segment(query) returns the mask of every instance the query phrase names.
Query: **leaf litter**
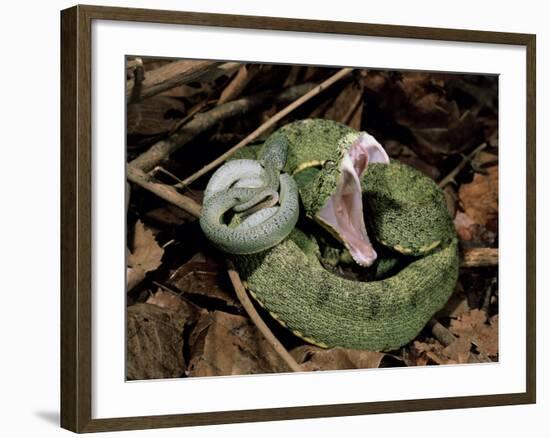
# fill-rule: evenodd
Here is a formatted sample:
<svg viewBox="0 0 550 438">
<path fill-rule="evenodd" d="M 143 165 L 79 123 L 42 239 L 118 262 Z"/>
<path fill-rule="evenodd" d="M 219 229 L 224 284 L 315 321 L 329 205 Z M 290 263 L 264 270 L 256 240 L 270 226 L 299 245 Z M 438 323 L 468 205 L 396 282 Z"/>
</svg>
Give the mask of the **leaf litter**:
<svg viewBox="0 0 550 438">
<path fill-rule="evenodd" d="M 133 232 L 131 253 L 128 257 L 128 279 L 136 277 L 140 280 L 128 289 L 127 328 L 127 375 L 129 379 L 188 377 L 289 372 L 288 366 L 271 347 L 244 311 L 228 280 L 223 260 L 203 239 L 193 217 L 165 202 L 147 195 L 141 199 L 133 199 L 128 215 Z M 352 75 L 300 107 L 282 122 L 311 117 L 329 118 L 369 132 L 383 144 L 391 156 L 407 163 L 437 181 L 449 174 L 463 159 L 484 141 L 488 146 L 467 164 L 443 190 L 463 248 L 496 248 L 498 244 L 498 82 L 492 77 L 357 69 Z M 260 309 L 265 321 L 301 367 L 306 371 L 477 363 L 498 360 L 498 266 L 461 270 L 457 288 L 447 304 L 435 317 L 450 343 L 443 343 L 428 326 L 411 343 L 391 352 L 319 348 L 291 335 Z M 129 105 L 128 160 L 132 160 L 154 142 L 165 137 L 202 112 L 240 97 L 311 82 L 320 82 L 334 73 L 334 69 L 318 67 L 244 64 L 222 75 L 206 76 L 193 82 L 178 85 L 154 97 Z M 168 185 L 183 179 L 237 143 L 285 105 L 272 103 L 268 98 L 260 109 L 222 123 L 194 139 L 155 170 L 154 177 Z M 184 190 L 186 194 L 199 202 L 209 175 Z M 143 58 L 145 74 L 174 61 Z M 183 253 L 162 246 L 169 239 Z"/>
</svg>

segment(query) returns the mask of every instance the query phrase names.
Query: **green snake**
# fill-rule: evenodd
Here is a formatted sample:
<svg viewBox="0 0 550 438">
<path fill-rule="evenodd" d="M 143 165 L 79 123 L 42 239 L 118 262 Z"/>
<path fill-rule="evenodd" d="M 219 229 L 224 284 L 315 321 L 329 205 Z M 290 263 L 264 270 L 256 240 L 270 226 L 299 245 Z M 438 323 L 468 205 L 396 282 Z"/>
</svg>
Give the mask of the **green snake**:
<svg viewBox="0 0 550 438">
<path fill-rule="evenodd" d="M 389 159 L 381 145 L 370 135 L 329 120 L 307 119 L 288 124 L 277 130 L 265 141 L 258 154 L 256 148 L 248 147 L 214 173 L 206 188 L 203 212 L 200 221 L 202 229 L 215 246 L 233 255 L 236 266 L 251 295 L 278 321 L 298 336 L 315 345 L 385 351 L 398 348 L 415 338 L 435 312 L 442 308 L 452 293 L 458 277 L 458 243 L 442 192 L 432 180 L 405 164 Z M 332 246 L 339 248 L 342 256 L 350 255 L 359 271 L 364 271 L 371 280 L 359 281 L 346 278 L 328 266 L 321 251 Z M 305 217 L 297 227 L 300 203 Z"/>
</svg>

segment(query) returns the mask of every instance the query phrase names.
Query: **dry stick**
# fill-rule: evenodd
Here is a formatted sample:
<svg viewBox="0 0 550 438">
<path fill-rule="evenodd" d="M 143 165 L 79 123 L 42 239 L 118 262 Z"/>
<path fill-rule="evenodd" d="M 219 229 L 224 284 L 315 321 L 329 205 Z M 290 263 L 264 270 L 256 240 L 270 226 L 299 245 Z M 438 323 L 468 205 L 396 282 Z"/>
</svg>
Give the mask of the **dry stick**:
<svg viewBox="0 0 550 438">
<path fill-rule="evenodd" d="M 135 167 L 147 172 L 166 159 L 173 153 L 181 147 L 202 133 L 210 129 L 225 120 L 239 115 L 243 115 L 261 105 L 269 98 L 273 96 L 272 92 L 266 92 L 242 98 L 216 107 L 206 112 L 198 114 L 188 123 L 167 138 L 156 143 L 130 163 L 128 167 Z M 272 101 L 279 102 L 284 102 L 291 101 L 302 95 L 311 89 L 314 85 L 307 83 L 291 87 L 274 96 Z"/>
<path fill-rule="evenodd" d="M 428 323 L 428 327 L 431 329 L 432 333 L 437 340 L 446 347 L 450 345 L 455 342 L 457 338 L 452 332 L 437 321 L 436 319 L 432 318 Z M 477 357 L 470 353 L 469 363 L 477 363 L 481 362 Z"/>
<path fill-rule="evenodd" d="M 460 265 L 461 268 L 484 267 L 497 266 L 499 259 L 498 252 L 498 248 L 463 248 L 462 251 L 462 255 Z"/>
<path fill-rule="evenodd" d="M 286 363 L 292 371 L 299 372 L 304 370 L 300 366 L 275 336 L 259 315 L 248 296 L 248 295 L 239 275 L 231 261 L 228 261 L 228 272 L 230 280 L 241 303 L 248 314 L 254 323 L 268 342 Z"/>
<path fill-rule="evenodd" d="M 452 332 L 445 327 L 434 318 L 431 318 L 427 325 L 430 329 L 435 338 L 439 341 L 445 346 L 447 346 L 454 342 L 456 339 Z"/>
<path fill-rule="evenodd" d="M 156 182 L 148 175 L 141 170 L 131 166 L 127 166 L 127 179 L 132 182 L 149 191 L 172 204 L 180 208 L 190 214 L 198 218 L 201 212 L 201 205 L 192 199 L 186 196 L 181 194 L 171 186 Z"/>
<path fill-rule="evenodd" d="M 169 171 L 165 169 L 161 166 L 156 166 L 148 175 L 155 176 L 157 172 L 160 172 L 168 176 L 179 183 L 181 183 L 181 180 L 175 175 Z"/>
<path fill-rule="evenodd" d="M 349 107 L 347 112 L 346 113 L 342 118 L 342 123 L 347 124 L 349 124 L 349 122 L 360 104 L 363 98 L 363 89 L 361 89 L 357 94 L 354 100 Z"/>
<path fill-rule="evenodd" d="M 240 68 L 235 76 L 225 88 L 222 92 L 218 100 L 217 105 L 220 105 L 236 99 L 241 94 L 252 79 L 259 73 L 260 68 L 257 64 L 253 64 L 249 66 L 244 65 Z"/>
<path fill-rule="evenodd" d="M 468 155 L 464 157 L 457 167 L 451 171 L 448 175 L 439 182 L 438 185 L 441 188 L 443 188 L 449 184 L 454 181 L 455 178 L 458 174 L 478 153 L 484 149 L 488 145 L 485 143 L 483 143 Z"/>
<path fill-rule="evenodd" d="M 210 80 L 231 72 L 239 67 L 240 63 L 230 63 L 220 64 L 219 62 L 207 61 L 186 61 L 174 61 L 146 73 L 144 80 L 135 88 L 136 83 L 133 79 L 129 79 L 126 84 L 126 97 L 133 102 L 136 102 L 148 98 L 175 87 L 187 83 L 207 78 Z"/>
<path fill-rule="evenodd" d="M 200 177 L 224 162 L 228 158 L 238 150 L 250 143 L 274 125 L 291 112 L 341 79 L 353 71 L 353 68 L 344 68 L 305 94 L 277 113 L 260 126 L 236 145 L 189 177 L 183 180 L 183 185 L 178 184 L 175 188 L 181 188 L 185 185 L 188 185 Z"/>
</svg>

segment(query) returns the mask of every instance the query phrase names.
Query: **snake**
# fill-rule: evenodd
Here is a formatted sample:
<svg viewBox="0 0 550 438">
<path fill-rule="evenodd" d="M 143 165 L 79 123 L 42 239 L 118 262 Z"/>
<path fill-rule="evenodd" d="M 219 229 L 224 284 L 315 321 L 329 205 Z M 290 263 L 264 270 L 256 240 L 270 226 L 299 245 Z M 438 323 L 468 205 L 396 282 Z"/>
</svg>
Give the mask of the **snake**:
<svg viewBox="0 0 550 438">
<path fill-rule="evenodd" d="M 335 347 L 381 351 L 396 350 L 416 338 L 433 315 L 446 304 L 456 285 L 459 268 L 458 238 L 442 191 L 432 179 L 404 163 L 390 158 L 377 140 L 367 132 L 355 130 L 341 123 L 322 119 L 303 119 L 285 125 L 273 132 L 262 145 L 245 147 L 212 175 L 206 187 L 200 224 L 206 236 L 216 247 L 229 254 L 250 294 L 276 321 L 307 342 L 325 348 Z M 326 249 L 336 250 L 340 261 L 348 260 L 356 271 L 365 274 L 359 279 L 342 276 L 342 269 L 327 262 Z"/>
</svg>

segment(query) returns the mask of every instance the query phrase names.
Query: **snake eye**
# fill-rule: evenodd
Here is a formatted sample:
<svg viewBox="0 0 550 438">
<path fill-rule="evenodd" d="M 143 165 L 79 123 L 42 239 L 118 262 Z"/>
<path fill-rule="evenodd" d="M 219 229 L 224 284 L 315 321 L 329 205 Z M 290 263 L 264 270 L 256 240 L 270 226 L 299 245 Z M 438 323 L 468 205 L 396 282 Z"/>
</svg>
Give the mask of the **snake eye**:
<svg viewBox="0 0 550 438">
<path fill-rule="evenodd" d="M 336 162 L 332 160 L 326 160 L 323 164 L 323 168 L 325 169 L 329 169 L 334 168 L 334 167 L 336 164 Z"/>
</svg>

